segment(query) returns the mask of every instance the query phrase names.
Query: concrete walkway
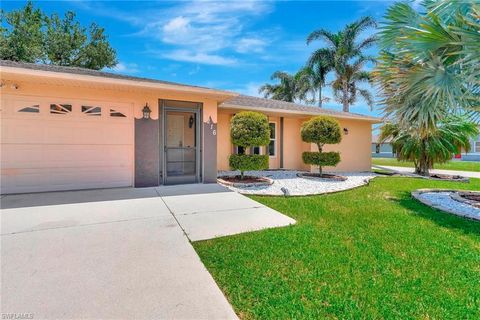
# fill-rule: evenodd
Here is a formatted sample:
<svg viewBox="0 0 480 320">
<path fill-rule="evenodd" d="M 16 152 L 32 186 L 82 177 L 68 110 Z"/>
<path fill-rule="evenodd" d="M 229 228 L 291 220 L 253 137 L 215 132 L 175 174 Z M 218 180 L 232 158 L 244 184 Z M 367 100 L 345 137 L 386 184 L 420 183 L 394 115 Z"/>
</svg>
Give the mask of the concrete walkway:
<svg viewBox="0 0 480 320">
<path fill-rule="evenodd" d="M 475 178 L 480 178 L 480 172 L 464 171 L 450 170 L 432 169 L 429 173 L 436 174 L 459 175 L 464 177 Z M 381 169 L 385 169 L 397 172 L 404 173 L 412 173 L 414 172 L 414 168 L 406 167 L 390 166 L 378 165 L 373 165 L 372 167 Z M 480 167 L 480 162 L 479 165 Z"/>
<path fill-rule="evenodd" d="M 251 200 L 214 185 L 183 186 L 139 189 L 113 189 L 2 196 L 1 227 L 1 313 L 29 314 L 38 319 L 90 318 L 199 319 L 237 319 L 232 308 L 190 244 L 183 230 L 193 239 L 201 239 L 295 222 Z"/>
</svg>

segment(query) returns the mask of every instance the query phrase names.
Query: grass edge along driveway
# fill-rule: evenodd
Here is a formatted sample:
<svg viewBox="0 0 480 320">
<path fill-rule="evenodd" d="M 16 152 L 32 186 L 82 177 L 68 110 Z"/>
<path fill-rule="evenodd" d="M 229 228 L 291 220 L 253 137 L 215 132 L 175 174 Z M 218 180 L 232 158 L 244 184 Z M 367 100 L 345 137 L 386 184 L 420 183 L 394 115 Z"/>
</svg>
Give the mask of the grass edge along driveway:
<svg viewBox="0 0 480 320">
<path fill-rule="evenodd" d="M 476 172 L 480 172 L 480 162 L 468 161 L 450 161 L 443 164 L 435 164 L 434 169 L 450 170 L 467 171 Z M 413 162 L 399 161 L 395 158 L 372 158 L 372 165 L 387 166 L 409 167 L 414 168 Z"/>
<path fill-rule="evenodd" d="M 413 189 L 437 187 L 480 190 L 480 179 L 472 179 L 469 184 L 433 181 L 413 178 L 379 177 L 370 182 L 368 186 L 335 194 L 304 197 L 252 197 L 258 201 L 290 216 L 298 221 L 297 225 L 194 243 L 194 247 L 240 317 L 244 319 L 327 318 L 356 319 L 411 319 L 480 319 L 480 223 L 434 210 L 411 198 L 410 193 Z"/>
</svg>

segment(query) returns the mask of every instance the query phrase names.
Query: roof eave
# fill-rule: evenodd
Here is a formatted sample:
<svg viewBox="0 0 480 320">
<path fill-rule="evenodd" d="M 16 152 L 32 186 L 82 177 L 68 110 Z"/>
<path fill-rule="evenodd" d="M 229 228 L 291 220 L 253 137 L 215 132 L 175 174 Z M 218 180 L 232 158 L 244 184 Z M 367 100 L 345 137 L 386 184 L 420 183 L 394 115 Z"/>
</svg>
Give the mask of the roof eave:
<svg viewBox="0 0 480 320">
<path fill-rule="evenodd" d="M 286 114 L 299 115 L 305 115 L 309 116 L 322 115 L 322 113 L 296 110 L 290 110 L 279 108 L 275 108 L 255 107 L 245 106 L 232 104 L 225 102 L 221 104 L 220 103 L 219 108 L 226 109 L 228 108 L 232 109 L 247 110 L 251 110 L 269 112 L 274 112 Z M 350 115 L 352 116 L 340 114 L 331 115 L 329 114 L 323 114 L 326 115 L 331 116 L 336 118 L 353 120 L 366 121 L 373 123 L 380 123 L 382 122 L 380 118 L 370 117 L 364 117 L 356 115 Z"/>
<path fill-rule="evenodd" d="M 170 90 L 207 95 L 222 97 L 226 99 L 237 96 L 239 94 L 233 92 L 190 86 L 186 86 L 173 84 L 145 81 L 130 79 L 118 79 L 99 76 L 75 74 L 64 72 L 40 70 L 17 67 L 4 66 L 0 66 L 0 74 L 4 73 L 22 75 L 42 77 L 57 79 L 64 79 L 98 83 L 122 85 L 146 88 L 165 90 Z"/>
</svg>

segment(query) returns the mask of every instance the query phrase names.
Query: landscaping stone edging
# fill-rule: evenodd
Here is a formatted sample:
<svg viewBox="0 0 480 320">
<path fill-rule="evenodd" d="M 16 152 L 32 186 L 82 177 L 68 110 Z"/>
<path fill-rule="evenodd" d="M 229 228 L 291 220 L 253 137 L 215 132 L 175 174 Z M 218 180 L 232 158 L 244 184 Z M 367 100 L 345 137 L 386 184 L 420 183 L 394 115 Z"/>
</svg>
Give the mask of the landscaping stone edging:
<svg viewBox="0 0 480 320">
<path fill-rule="evenodd" d="M 465 192 L 469 192 L 471 190 L 466 190 L 444 189 L 434 189 L 426 188 L 424 189 L 418 189 L 411 192 L 412 197 L 418 201 L 428 206 L 438 210 L 452 214 L 458 216 L 477 221 L 480 221 L 480 217 L 475 216 L 467 214 L 460 213 L 453 209 L 447 208 L 448 207 L 438 205 L 427 199 L 422 198 L 421 195 L 424 193 L 439 193 L 446 192 L 455 193 L 461 191 Z M 457 201 L 456 199 L 452 198 L 452 200 Z"/>
<path fill-rule="evenodd" d="M 315 176 L 311 173 L 305 173 L 299 172 L 301 173 L 297 173 L 297 177 L 304 178 L 304 179 L 317 180 L 331 182 L 340 182 L 348 180 L 346 179 L 348 178 L 339 175 L 331 174 L 323 174 L 326 176 L 331 176 L 329 177 L 321 177 Z"/>
<path fill-rule="evenodd" d="M 222 177 L 218 177 L 217 180 L 218 183 L 228 186 L 237 187 L 259 187 L 272 185 L 274 182 L 274 180 L 267 177 L 262 177 L 260 178 L 266 180 L 262 182 L 252 182 L 248 183 L 234 182 L 224 180 Z"/>
<path fill-rule="evenodd" d="M 307 196 L 335 193 L 349 190 L 368 185 L 369 181 L 378 175 L 369 172 L 351 172 L 343 173 L 348 179 L 345 181 L 334 181 L 326 179 L 303 179 L 296 174 L 304 171 L 292 170 L 263 170 L 261 171 L 249 171 L 248 175 L 267 177 L 273 180 L 273 184 L 267 186 L 251 187 L 247 187 L 243 186 L 239 187 L 223 184 L 220 180 L 219 182 L 234 191 L 246 195 L 271 196 L 284 196 L 288 197 Z M 220 171 L 218 177 L 235 175 L 239 172 L 233 171 Z"/>
</svg>

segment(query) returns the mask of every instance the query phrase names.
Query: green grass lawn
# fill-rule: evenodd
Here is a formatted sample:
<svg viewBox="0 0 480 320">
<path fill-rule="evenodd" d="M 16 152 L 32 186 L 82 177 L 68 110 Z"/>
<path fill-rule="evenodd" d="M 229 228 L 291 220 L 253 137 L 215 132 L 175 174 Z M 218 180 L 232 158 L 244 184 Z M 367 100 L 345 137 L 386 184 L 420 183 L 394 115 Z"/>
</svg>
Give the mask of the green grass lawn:
<svg viewBox="0 0 480 320">
<path fill-rule="evenodd" d="M 240 317 L 247 319 L 480 319 L 480 223 L 434 210 L 412 199 L 409 193 L 414 189 L 432 187 L 480 190 L 480 179 L 472 179 L 469 184 L 394 177 L 380 177 L 373 180 L 369 186 L 335 194 L 305 197 L 252 197 L 256 200 L 296 219 L 296 225 L 194 243 L 195 248 Z"/>
<path fill-rule="evenodd" d="M 436 169 L 455 170 L 480 172 L 480 162 L 462 161 L 452 161 L 442 164 L 435 164 L 434 167 Z M 413 162 L 407 162 L 399 161 L 394 158 L 372 158 L 372 164 L 377 165 L 397 166 L 404 167 L 414 167 Z"/>
</svg>

